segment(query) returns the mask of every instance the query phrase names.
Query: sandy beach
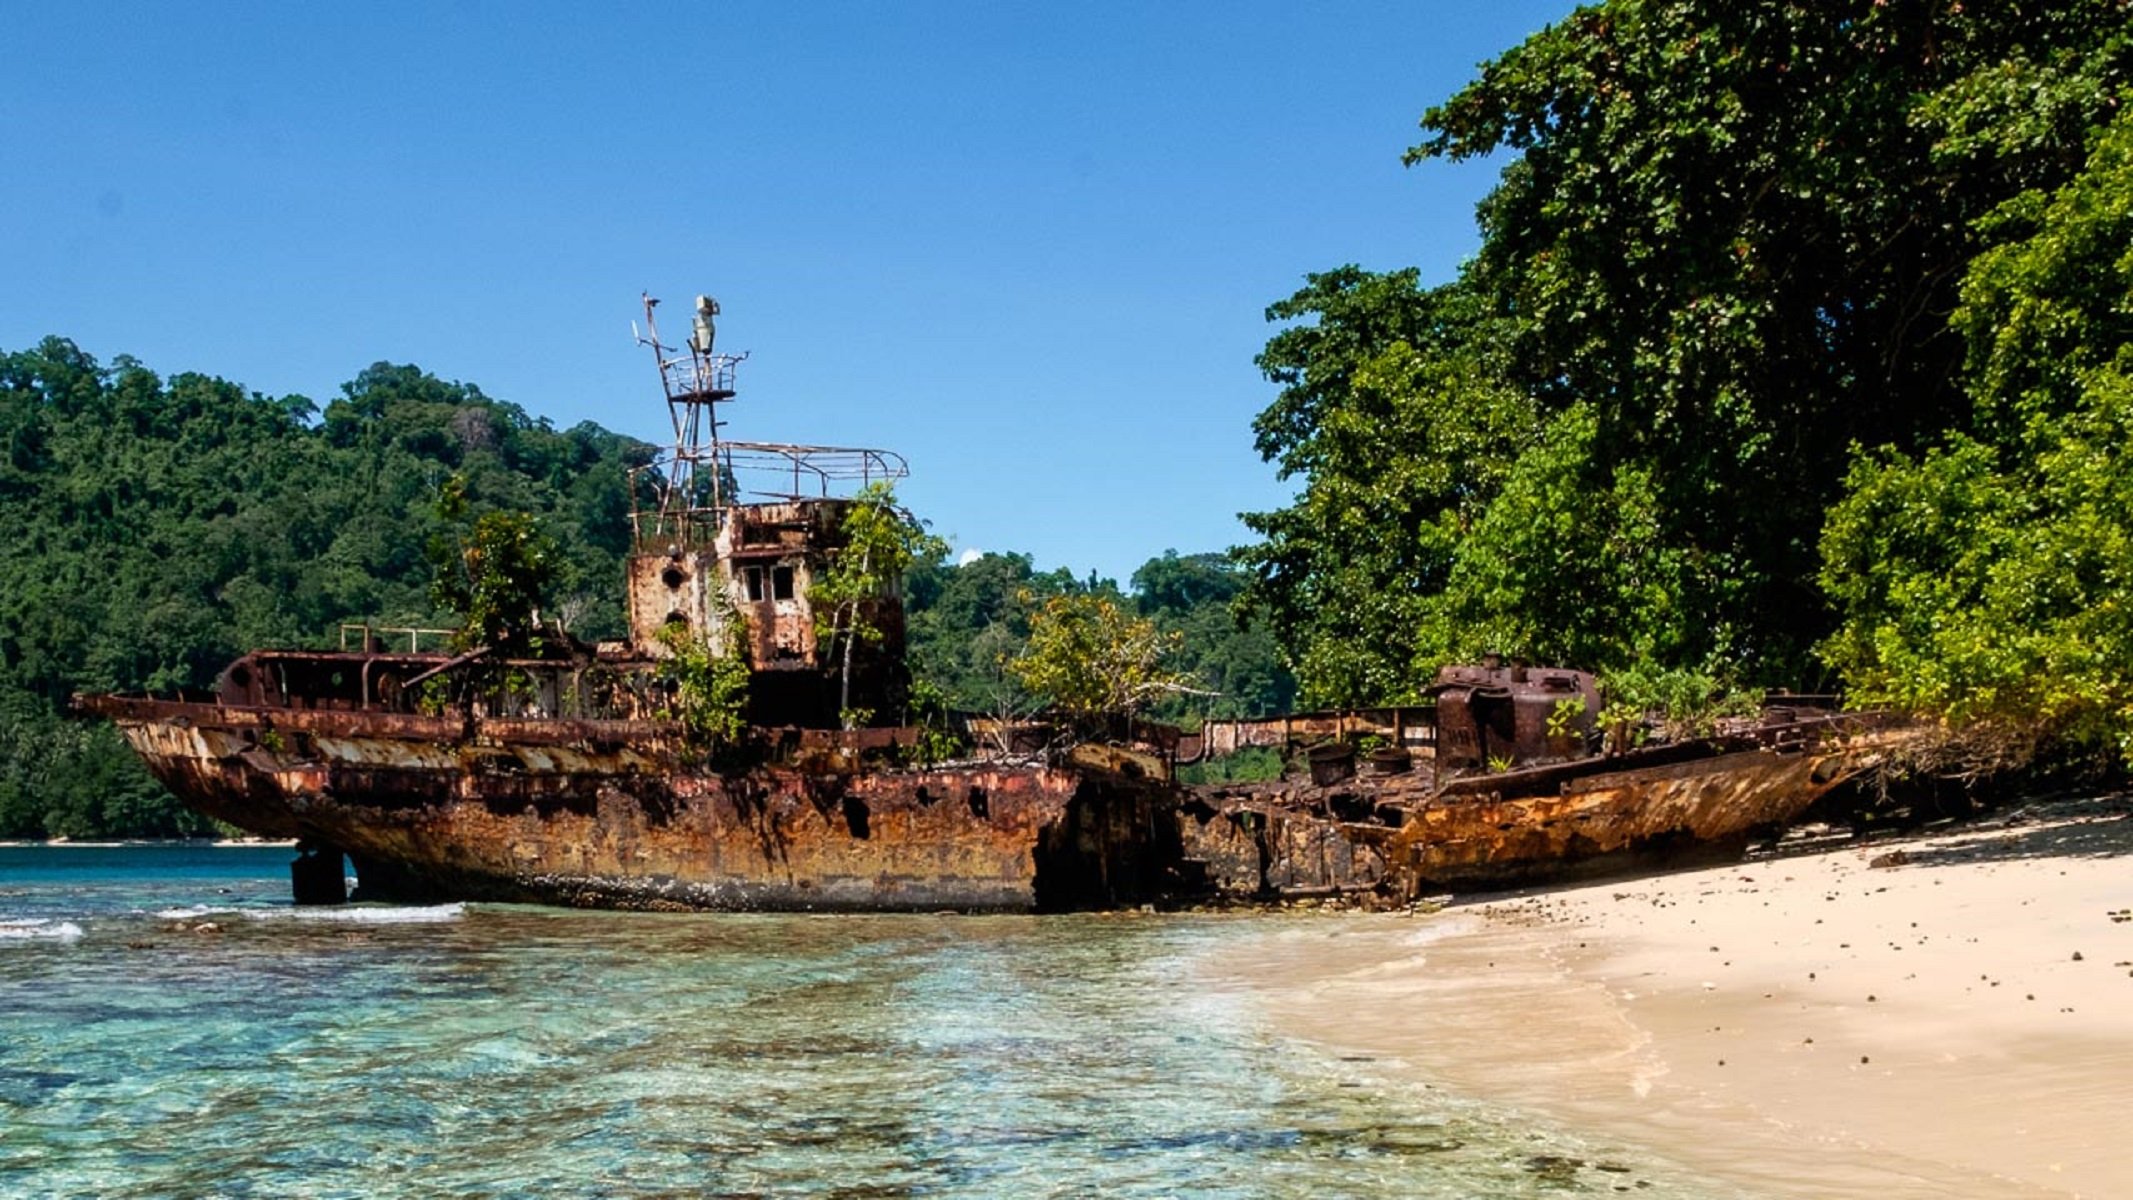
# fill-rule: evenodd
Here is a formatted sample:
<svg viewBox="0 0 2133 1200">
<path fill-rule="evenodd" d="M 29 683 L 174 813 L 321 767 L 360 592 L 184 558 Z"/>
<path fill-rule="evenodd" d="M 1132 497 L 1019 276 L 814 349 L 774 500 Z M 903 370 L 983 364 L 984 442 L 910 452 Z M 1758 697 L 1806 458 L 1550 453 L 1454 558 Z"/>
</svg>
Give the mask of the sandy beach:
<svg viewBox="0 0 2133 1200">
<path fill-rule="evenodd" d="M 1416 1082 L 1497 1103 L 1734 1185 L 1746 1196 L 2133 1196 L 2133 803 L 2114 798 L 2034 806 L 1935 836 L 1799 847 L 1730 867 L 1501 897 L 1418 916 L 1334 916 L 1219 965 L 1224 977 L 1284 980 L 1265 999 L 1283 1031 L 1354 1055 L 1376 1057 Z"/>
</svg>

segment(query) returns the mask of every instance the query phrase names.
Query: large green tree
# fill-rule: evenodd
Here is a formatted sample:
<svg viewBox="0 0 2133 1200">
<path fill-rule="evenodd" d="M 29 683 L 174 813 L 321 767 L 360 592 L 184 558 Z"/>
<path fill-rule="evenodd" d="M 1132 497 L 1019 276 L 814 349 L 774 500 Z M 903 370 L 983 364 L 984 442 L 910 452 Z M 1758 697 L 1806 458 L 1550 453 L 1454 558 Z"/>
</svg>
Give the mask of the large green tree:
<svg viewBox="0 0 2133 1200">
<path fill-rule="evenodd" d="M 2133 440 L 2133 116 L 2121 116 L 2097 137 L 2086 170 L 2060 188 L 2027 191 L 1984 223 L 1983 234 L 2007 239 L 1976 259 L 1967 274 L 1955 327 L 1966 336 L 1973 422 L 1919 456 L 1888 447 L 1860 461 L 1823 537 L 1824 581 L 1845 619 L 1825 651 L 1864 699 L 2107 743 L 2133 763 Z"/>
<path fill-rule="evenodd" d="M 1377 276 L 1351 266 L 1311 277 L 1306 288 L 1268 310 L 1269 320 L 1299 321 L 1274 336 L 1257 362 L 1283 390 L 1254 423 L 1258 449 L 1287 477 L 1306 481 L 1296 504 L 1275 512 L 1245 515 L 1246 524 L 1265 539 L 1239 552 L 1257 579 L 1246 611 L 1264 618 L 1282 639 L 1308 702 L 1333 703 L 1411 700 L 1420 690 L 1410 665 L 1426 652 L 1420 640 L 1432 601 L 1450 582 L 1458 547 L 1500 488 L 1515 457 L 1533 441 L 1536 411 L 1525 395 L 1504 383 L 1503 322 L 1486 314 L 1481 297 L 1463 282 L 1425 291 L 1412 270 Z"/>
<path fill-rule="evenodd" d="M 1484 648 L 1607 668 L 1637 661 L 1718 669 L 1750 681 L 1801 683 L 1836 616 L 1816 587 L 1822 514 L 1842 493 L 1853 442 L 1915 450 L 1968 418 L 1959 372 L 1964 341 L 1948 326 L 1967 265 L 1985 242 L 1978 221 L 2019 193 L 2063 184 L 2083 163 L 2088 132 L 2115 110 L 2133 55 L 2125 0 L 2047 6 L 1615 0 L 1583 8 L 1484 66 L 1476 80 L 1427 114 L 1409 161 L 1512 155 L 1481 211 L 1482 247 L 1455 282 L 1433 291 L 1351 270 L 1320 277 L 1269 316 L 1308 322 L 1277 333 L 1260 363 L 1284 391 L 1260 421 L 1261 451 L 1307 483 L 1296 506 L 1253 519 L 1265 540 L 1244 552 L 1260 577 L 1253 599 L 1271 616 L 1311 697 L 1352 701 L 1399 698 L 1439 662 Z M 1446 540 L 1421 528 L 1398 474 L 1443 453 L 1421 435 L 1468 411 L 1520 414 L 1524 425 L 1497 438 L 1505 468 L 1460 470 L 1468 514 Z M 1412 353 L 1414 386 L 1390 389 L 1367 365 Z M 1417 318 L 1456 296 L 1467 316 L 1456 326 Z"/>
</svg>

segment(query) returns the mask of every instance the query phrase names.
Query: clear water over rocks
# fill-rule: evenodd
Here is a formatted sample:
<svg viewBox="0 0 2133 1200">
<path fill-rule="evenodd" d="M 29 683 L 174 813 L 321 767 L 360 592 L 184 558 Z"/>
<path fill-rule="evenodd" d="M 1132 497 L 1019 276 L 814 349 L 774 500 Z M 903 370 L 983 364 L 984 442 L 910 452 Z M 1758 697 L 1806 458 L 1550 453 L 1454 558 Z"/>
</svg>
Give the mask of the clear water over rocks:
<svg viewBox="0 0 2133 1200">
<path fill-rule="evenodd" d="M 644 915 L 479 905 L 294 910 L 287 903 L 286 850 L 274 849 L 0 847 L 0 1195 L 199 1196 L 1354 1196 L 1716 1195 L 1709 1185 L 1660 1168 L 1287 1039 L 1257 1016 L 1249 989 L 1208 985 L 1202 966 L 1242 939 L 1282 934 L 1317 918 L 1282 914 L 1070 917 Z"/>
</svg>

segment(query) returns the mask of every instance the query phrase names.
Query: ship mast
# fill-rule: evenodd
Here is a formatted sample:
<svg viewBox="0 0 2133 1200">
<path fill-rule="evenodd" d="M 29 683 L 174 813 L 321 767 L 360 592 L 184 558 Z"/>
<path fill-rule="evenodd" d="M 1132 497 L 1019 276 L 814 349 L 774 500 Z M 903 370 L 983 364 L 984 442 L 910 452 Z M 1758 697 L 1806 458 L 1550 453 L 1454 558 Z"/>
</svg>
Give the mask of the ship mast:
<svg viewBox="0 0 2133 1200">
<path fill-rule="evenodd" d="M 715 322 L 721 308 L 710 296 L 698 295 L 686 346 L 669 346 L 660 339 L 655 314 L 659 299 L 643 294 L 645 325 L 636 340 L 653 351 L 673 430 L 672 448 L 658 461 L 631 474 L 633 535 L 639 552 L 657 552 L 712 544 L 733 506 L 761 502 L 798 502 L 832 497 L 850 486 L 904 478 L 909 468 L 901 456 L 886 450 L 727 440 L 718 405 L 735 400 L 737 367 L 749 356 L 715 351 Z M 646 508 L 647 491 L 656 503 Z"/>
<path fill-rule="evenodd" d="M 721 450 L 719 403 L 735 399 L 737 366 L 748 356 L 715 352 L 715 319 L 720 310 L 715 298 L 697 296 L 692 330 L 685 347 L 670 347 L 660 340 L 655 311 L 660 301 L 646 293 L 642 297 L 646 328 L 636 339 L 653 350 L 675 441 L 652 482 L 658 505 L 648 514 L 633 502 L 637 538 L 640 543 L 663 540 L 678 545 L 699 545 L 715 537 L 721 511 L 736 501 L 731 474 Z"/>
</svg>

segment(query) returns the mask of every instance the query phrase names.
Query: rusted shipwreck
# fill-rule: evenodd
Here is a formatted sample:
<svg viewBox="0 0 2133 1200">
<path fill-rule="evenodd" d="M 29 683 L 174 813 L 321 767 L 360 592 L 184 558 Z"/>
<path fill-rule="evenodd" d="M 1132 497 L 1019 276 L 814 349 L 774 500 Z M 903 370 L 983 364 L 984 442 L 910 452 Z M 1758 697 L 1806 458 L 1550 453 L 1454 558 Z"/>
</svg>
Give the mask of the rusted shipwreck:
<svg viewBox="0 0 2133 1200">
<path fill-rule="evenodd" d="M 634 539 L 626 579 L 627 638 L 530 658 L 447 650 L 433 632 L 346 627 L 339 651 L 255 650 L 225 669 L 210 696 L 84 696 L 79 707 L 110 718 L 159 778 L 193 808 L 258 835 L 297 839 L 296 896 L 307 903 L 344 900 L 343 855 L 354 866 L 360 899 L 489 899 L 624 908 L 830 910 L 1045 910 L 1360 895 L 1395 904 L 1441 889 L 1498 887 L 1736 851 L 1749 836 L 1792 820 L 1820 795 L 1873 762 L 1889 732 L 1870 717 L 1791 703 L 1721 733 L 1608 755 L 1596 752 L 1591 676 L 1498 665 L 1447 670 L 1424 706 L 1213 723 L 1193 735 L 1135 724 L 1075 744 L 962 721 L 966 758 L 931 762 L 939 731 L 887 723 L 845 728 L 854 709 L 901 714 L 907 689 L 901 603 L 891 586 L 869 602 L 879 639 L 831 649 L 819 640 L 811 593 L 842 548 L 853 486 L 903 476 L 904 461 L 887 451 L 726 440 L 720 415 L 743 357 L 714 351 L 710 301 L 699 298 L 697 328 L 683 348 L 661 344 L 647 298 L 647 330 L 674 430 L 673 445 L 632 484 Z M 747 658 L 746 734 L 710 750 L 674 713 L 676 630 Z M 1178 765 L 1250 745 L 1277 745 L 1295 754 L 1299 773 L 1279 783 L 1186 787 L 1175 782 Z"/>
<path fill-rule="evenodd" d="M 661 343 L 650 297 L 644 315 L 675 437 L 670 449 L 632 480 L 633 547 L 626 566 L 627 638 L 590 647 L 556 636 L 565 653 L 511 659 L 483 648 L 448 654 L 437 631 L 344 629 L 339 652 L 256 650 L 223 670 L 210 697 L 84 697 L 80 706 L 111 718 L 159 779 L 195 809 L 258 835 L 299 839 L 296 889 L 301 900 L 341 900 L 344 853 L 355 870 L 360 898 L 477 898 L 632 908 L 841 910 L 1078 908 L 1152 902 L 1166 888 L 1158 827 L 1172 802 L 1163 781 L 1137 769 L 1089 769 L 1040 755 L 919 764 L 916 750 L 927 730 L 894 726 L 847 729 L 841 714 L 856 707 L 901 714 L 907 685 L 901 605 L 892 587 L 869 604 L 878 638 L 832 648 L 820 642 L 811 593 L 843 545 L 853 488 L 905 475 L 903 459 L 880 450 L 727 440 L 719 407 L 735 397 L 740 356 L 713 349 L 713 302 L 700 297 L 695 332 L 681 348 Z M 675 653 L 690 639 L 749 662 L 745 735 L 709 748 L 678 716 Z"/>
<path fill-rule="evenodd" d="M 1187 755 L 1215 755 L 1252 745 L 1288 747 L 1308 765 L 1277 782 L 1202 786 L 1185 801 L 1179 836 L 1186 858 L 1219 894 L 1305 897 L 1361 893 L 1405 902 L 1430 893 L 1482 890 L 1665 869 L 1739 856 L 1758 838 L 1773 838 L 1836 788 L 1876 765 L 1914 730 L 1883 712 L 1840 712 L 1828 696 L 1772 695 L 1755 716 L 1732 719 L 1696 736 L 1670 736 L 1662 721 L 1637 728 L 1636 745 L 1610 752 L 1601 742 L 1597 680 L 1586 672 L 1492 663 L 1440 671 L 1428 705 L 1210 723 L 1186 749 Z"/>
</svg>

